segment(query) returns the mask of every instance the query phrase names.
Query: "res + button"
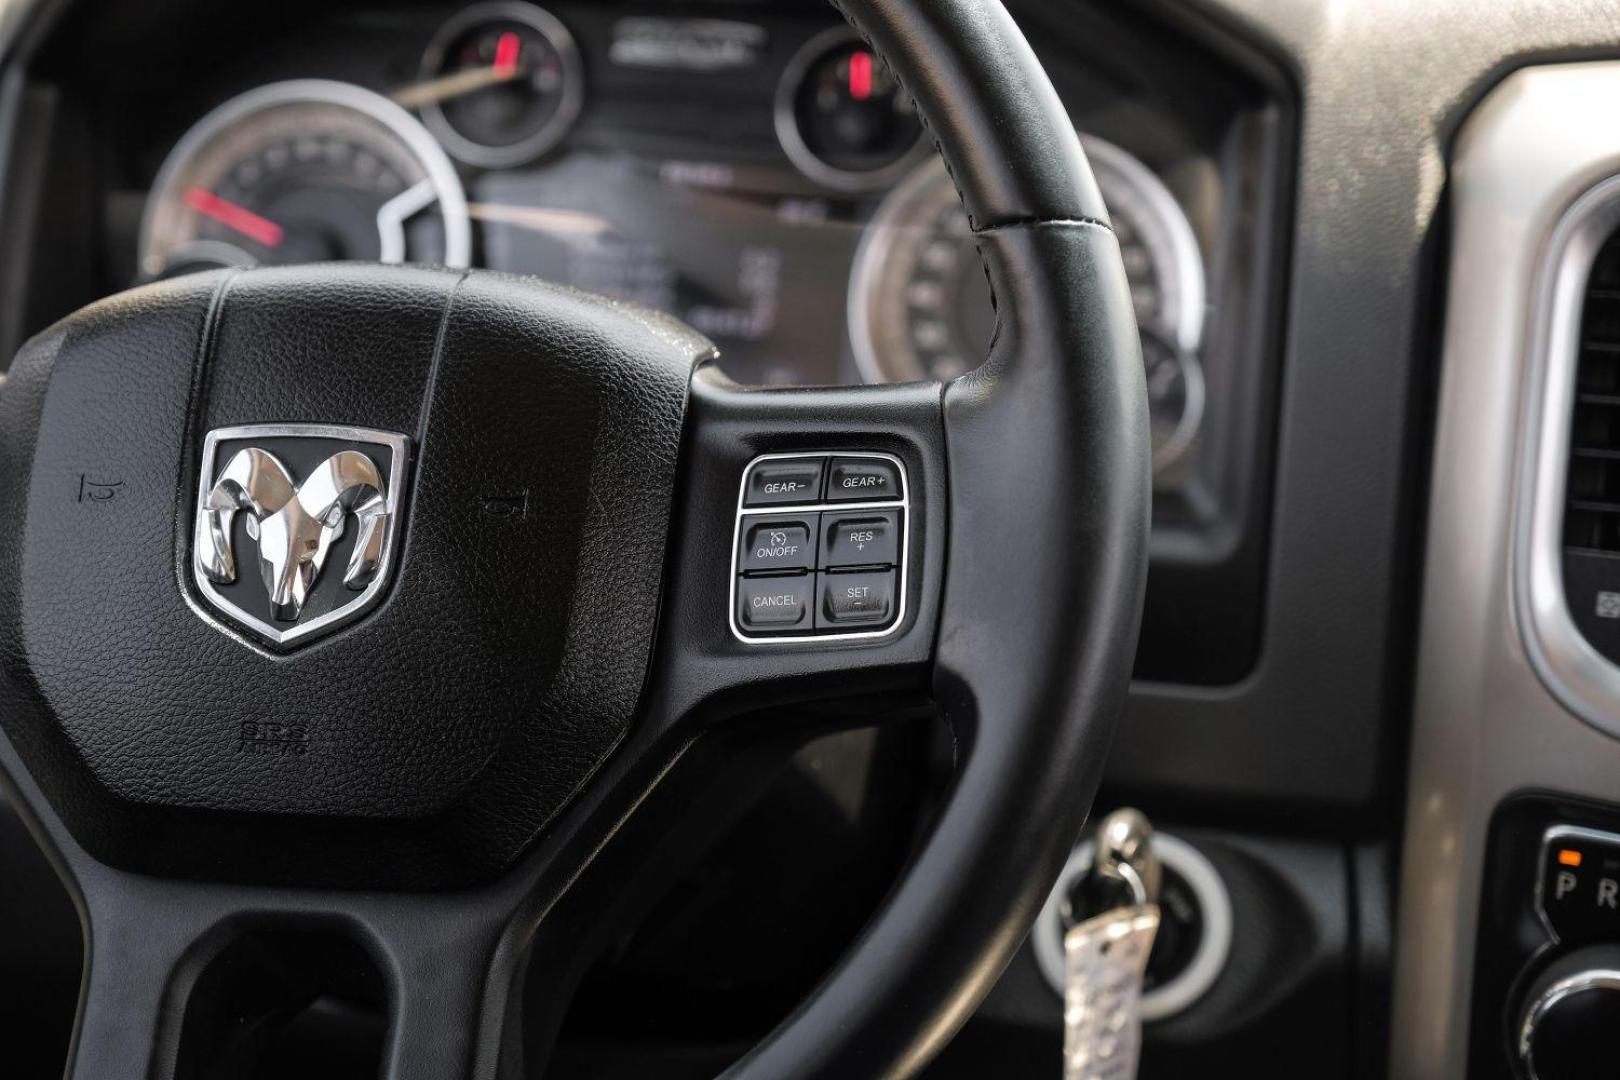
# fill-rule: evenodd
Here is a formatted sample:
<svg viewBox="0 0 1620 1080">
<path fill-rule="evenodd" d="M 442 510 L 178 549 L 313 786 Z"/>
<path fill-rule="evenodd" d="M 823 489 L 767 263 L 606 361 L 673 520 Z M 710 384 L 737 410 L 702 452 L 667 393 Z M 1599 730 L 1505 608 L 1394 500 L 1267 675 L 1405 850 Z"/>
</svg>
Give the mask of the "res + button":
<svg viewBox="0 0 1620 1080">
<path fill-rule="evenodd" d="M 829 513 L 823 516 L 822 555 L 821 566 L 829 567 L 884 566 L 897 564 L 899 560 L 899 538 L 901 526 L 901 513 L 898 509 L 837 515 Z"/>
</svg>

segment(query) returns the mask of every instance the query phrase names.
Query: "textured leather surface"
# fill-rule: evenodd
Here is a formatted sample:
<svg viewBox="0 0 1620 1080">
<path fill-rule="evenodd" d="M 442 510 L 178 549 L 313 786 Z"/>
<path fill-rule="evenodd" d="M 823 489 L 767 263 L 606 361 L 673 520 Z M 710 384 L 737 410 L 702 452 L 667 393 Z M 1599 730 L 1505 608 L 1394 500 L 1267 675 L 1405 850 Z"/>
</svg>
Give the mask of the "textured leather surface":
<svg viewBox="0 0 1620 1080">
<path fill-rule="evenodd" d="M 49 368 L 21 538 L 21 604 L 4 612 L 8 680 L 38 689 L 39 706 L 4 718 L 20 747 L 51 739 L 33 730 L 58 726 L 69 745 L 34 767 L 52 794 L 102 789 L 62 807 L 84 846 L 111 864 L 173 873 L 295 880 L 439 885 L 499 870 L 546 823 L 624 733 L 646 676 L 659 587 L 689 371 L 713 347 L 676 323 L 633 307 L 515 278 L 390 267 L 330 266 L 209 276 L 88 308 L 25 350 L 16 367 L 22 392 Z M 343 423 L 409 433 L 417 451 L 397 574 L 382 605 L 351 627 L 284 656 L 251 645 L 201 616 L 188 592 L 191 518 L 202 433 L 221 426 L 269 422 Z M 243 740 L 245 723 L 297 726 L 309 736 L 296 753 Z M 79 475 L 121 485 L 107 503 L 75 501 Z M 489 498 L 525 504 L 523 516 L 486 512 Z M 6 458 L 0 476 L 29 476 L 26 462 Z"/>
</svg>

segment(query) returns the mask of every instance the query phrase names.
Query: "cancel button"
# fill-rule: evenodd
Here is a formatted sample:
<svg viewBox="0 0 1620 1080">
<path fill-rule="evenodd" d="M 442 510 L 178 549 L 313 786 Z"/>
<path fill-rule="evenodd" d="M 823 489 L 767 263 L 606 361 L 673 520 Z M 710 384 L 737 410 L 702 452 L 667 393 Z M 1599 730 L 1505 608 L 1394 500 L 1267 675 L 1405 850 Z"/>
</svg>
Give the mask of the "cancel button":
<svg viewBox="0 0 1620 1080">
<path fill-rule="evenodd" d="M 808 574 L 783 577 L 743 578 L 738 580 L 738 617 L 740 625 L 747 630 L 763 632 L 809 629 L 814 577 Z"/>
</svg>

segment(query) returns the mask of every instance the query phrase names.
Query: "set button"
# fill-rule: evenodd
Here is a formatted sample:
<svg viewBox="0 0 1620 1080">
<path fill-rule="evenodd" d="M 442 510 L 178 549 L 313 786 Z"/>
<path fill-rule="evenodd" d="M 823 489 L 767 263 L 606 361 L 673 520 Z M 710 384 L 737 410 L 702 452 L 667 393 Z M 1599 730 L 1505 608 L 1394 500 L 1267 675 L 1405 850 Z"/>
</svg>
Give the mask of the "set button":
<svg viewBox="0 0 1620 1080">
<path fill-rule="evenodd" d="M 828 572 L 820 575 L 820 597 L 817 621 L 819 626 L 849 629 L 885 624 L 891 619 L 895 603 L 895 570 L 879 572 Z"/>
</svg>

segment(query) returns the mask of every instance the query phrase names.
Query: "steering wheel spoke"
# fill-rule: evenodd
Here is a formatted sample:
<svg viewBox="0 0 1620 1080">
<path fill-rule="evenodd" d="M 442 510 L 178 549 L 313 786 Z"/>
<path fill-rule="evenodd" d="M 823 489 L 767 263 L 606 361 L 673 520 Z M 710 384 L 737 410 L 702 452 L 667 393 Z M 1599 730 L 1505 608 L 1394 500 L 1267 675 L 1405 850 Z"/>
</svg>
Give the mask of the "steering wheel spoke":
<svg viewBox="0 0 1620 1080">
<path fill-rule="evenodd" d="M 445 1080 L 543 1074 L 557 1032 L 588 965 L 756 798 L 814 727 L 796 726 L 767 734 L 739 730 L 692 745 L 642 747 L 614 763 L 510 874 L 482 888 L 431 894 L 271 887 L 153 877 L 108 867 L 81 848 L 21 768 L 12 746 L 0 737 L 0 776 L 11 777 L 10 799 L 24 814 L 79 906 L 86 940 L 85 974 L 68 1075 L 74 1079 L 231 1074 L 230 1063 L 264 1042 L 253 1030 L 319 1007 L 335 980 L 340 992 L 368 991 L 380 1030 L 381 1075 L 387 1080 Z"/>
<path fill-rule="evenodd" d="M 746 709 L 769 723 L 788 709 L 809 706 L 836 713 L 838 703 L 883 698 L 895 701 L 926 696 L 945 554 L 947 482 L 938 384 L 828 389 L 761 390 L 737 387 L 711 365 L 694 373 L 650 710 L 655 723 L 713 724 Z"/>
</svg>

